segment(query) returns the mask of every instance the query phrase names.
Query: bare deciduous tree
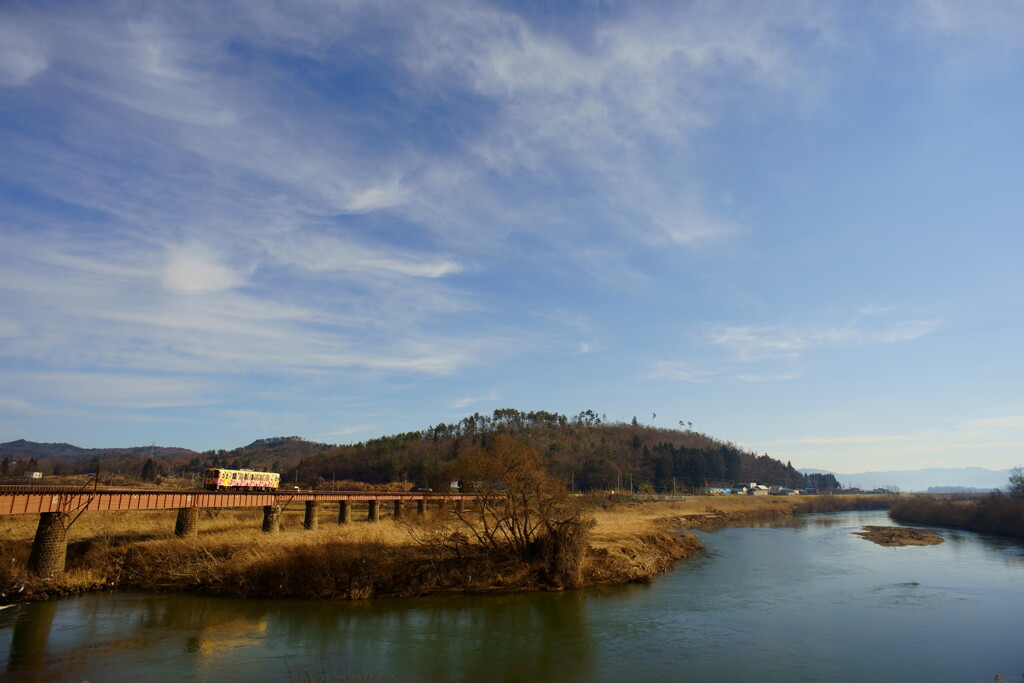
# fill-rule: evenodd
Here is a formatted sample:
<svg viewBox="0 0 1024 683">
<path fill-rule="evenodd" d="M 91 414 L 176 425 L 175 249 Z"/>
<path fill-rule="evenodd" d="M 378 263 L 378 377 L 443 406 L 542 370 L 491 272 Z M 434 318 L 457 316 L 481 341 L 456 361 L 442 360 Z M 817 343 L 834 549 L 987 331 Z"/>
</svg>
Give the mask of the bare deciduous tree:
<svg viewBox="0 0 1024 683">
<path fill-rule="evenodd" d="M 1024 467 L 1018 466 L 1010 470 L 1009 485 L 1009 493 L 1015 497 L 1024 498 Z"/>
<path fill-rule="evenodd" d="M 584 515 L 581 503 L 569 493 L 564 483 L 549 475 L 539 451 L 507 435 L 497 435 L 486 448 L 475 447 L 460 455 L 455 470 L 464 491 L 477 496 L 468 509 L 449 511 L 434 532 L 431 543 L 444 546 L 461 555 L 470 543 L 500 553 L 511 553 L 524 561 L 540 561 L 549 580 L 558 585 L 569 587 L 579 585 L 583 558 L 587 549 L 587 533 L 594 522 Z"/>
</svg>

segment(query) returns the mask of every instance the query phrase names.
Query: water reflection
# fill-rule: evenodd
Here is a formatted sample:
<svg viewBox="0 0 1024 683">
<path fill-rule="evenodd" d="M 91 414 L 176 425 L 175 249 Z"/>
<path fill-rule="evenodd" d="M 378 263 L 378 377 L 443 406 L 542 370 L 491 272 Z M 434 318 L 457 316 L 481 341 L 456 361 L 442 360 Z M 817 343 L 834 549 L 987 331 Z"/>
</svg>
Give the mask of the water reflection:
<svg viewBox="0 0 1024 683">
<path fill-rule="evenodd" d="M 57 611 L 57 601 L 40 603 L 37 610 L 15 614 L 7 665 L 8 672 L 29 671 L 39 669 L 44 662 L 49 634 Z"/>
<path fill-rule="evenodd" d="M 996 672 L 1024 671 L 1019 634 L 1024 631 L 1024 545 L 963 532 L 940 531 L 949 542 L 934 547 L 882 548 L 849 533 L 865 525 L 889 523 L 883 513 L 816 514 L 753 528 L 726 528 L 702 533 L 711 552 L 648 584 L 562 593 L 369 601 L 244 601 L 185 595 L 95 594 L 0 611 L 0 651 L 8 651 L 7 677 L 22 681 L 143 680 L 288 680 L 290 671 L 374 674 L 411 681 L 807 680 L 990 680 Z"/>
<path fill-rule="evenodd" d="M 452 663 L 458 661 L 458 680 L 493 680 L 495 670 L 510 673 L 508 680 L 561 678 L 569 667 L 576 676 L 591 672 L 593 650 L 586 617 L 586 593 L 577 591 L 559 594 L 341 602 L 243 601 L 184 595 L 102 594 L 22 606 L 15 617 L 7 665 L 8 673 L 39 672 L 26 680 L 60 680 L 86 677 L 97 656 L 108 655 L 112 664 L 104 667 L 106 675 L 116 679 L 120 667 L 140 665 L 138 659 L 119 657 L 119 653 L 146 651 L 153 662 L 185 666 L 203 679 L 250 670 L 252 659 L 264 660 L 261 666 L 247 675 L 252 680 L 287 680 L 289 665 L 319 672 L 329 660 L 332 670 L 360 674 L 381 673 L 401 679 L 453 680 Z M 522 652 L 531 652 L 529 662 L 523 660 Z M 55 625 L 59 607 L 64 618 Z"/>
<path fill-rule="evenodd" d="M 732 528 L 830 528 L 836 526 L 850 524 L 850 518 L 840 517 L 833 513 L 814 513 L 803 515 L 781 515 L 776 517 L 761 519 L 737 520 L 729 520 L 704 524 L 700 527 L 699 531 L 714 531 Z M 877 512 L 871 511 L 871 519 L 875 519 Z"/>
</svg>

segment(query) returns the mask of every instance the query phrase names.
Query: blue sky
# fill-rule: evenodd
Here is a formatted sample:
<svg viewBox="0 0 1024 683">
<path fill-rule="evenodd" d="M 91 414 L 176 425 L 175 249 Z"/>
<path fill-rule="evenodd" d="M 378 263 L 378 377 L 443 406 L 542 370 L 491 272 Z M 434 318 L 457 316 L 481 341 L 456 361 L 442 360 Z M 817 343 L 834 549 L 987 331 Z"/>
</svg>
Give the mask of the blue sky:
<svg viewBox="0 0 1024 683">
<path fill-rule="evenodd" d="M 668 428 L 686 420 L 704 432 L 803 466 L 846 472 L 943 466 L 1011 467 L 1024 461 L 1024 133 L 1024 4 L 1013 2 L 534 2 L 6 2 L 0 12 L 0 440 L 64 441 L 87 447 L 157 444 L 206 450 L 284 434 L 342 444 L 508 407 L 574 414 L 585 409 Z"/>
</svg>

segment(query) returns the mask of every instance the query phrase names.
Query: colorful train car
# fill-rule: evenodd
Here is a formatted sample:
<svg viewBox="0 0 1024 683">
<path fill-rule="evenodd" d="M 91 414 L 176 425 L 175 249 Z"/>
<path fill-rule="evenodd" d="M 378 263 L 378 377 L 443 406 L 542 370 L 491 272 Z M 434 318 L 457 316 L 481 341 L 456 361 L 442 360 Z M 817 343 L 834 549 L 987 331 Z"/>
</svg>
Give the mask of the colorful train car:
<svg viewBox="0 0 1024 683">
<path fill-rule="evenodd" d="M 203 484 L 203 489 L 215 491 L 224 490 L 261 491 L 272 491 L 278 489 L 280 482 L 280 474 L 272 472 L 259 472 L 245 469 L 237 470 L 221 468 L 207 468 L 204 473 Z"/>
</svg>

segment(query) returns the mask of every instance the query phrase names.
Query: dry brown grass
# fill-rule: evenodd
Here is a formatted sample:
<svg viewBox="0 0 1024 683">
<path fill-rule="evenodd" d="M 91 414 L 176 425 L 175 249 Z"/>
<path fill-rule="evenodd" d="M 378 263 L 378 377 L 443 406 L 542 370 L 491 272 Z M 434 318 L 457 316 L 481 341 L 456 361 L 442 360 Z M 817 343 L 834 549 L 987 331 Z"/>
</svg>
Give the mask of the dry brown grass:
<svg viewBox="0 0 1024 683">
<path fill-rule="evenodd" d="M 699 497 L 685 501 L 614 505 L 597 509 L 594 513 L 596 524 L 592 534 L 592 544 L 596 547 L 604 547 L 618 543 L 622 540 L 633 536 L 655 532 L 668 526 L 679 528 L 691 528 L 698 527 L 711 520 L 736 519 L 794 514 L 796 506 L 787 499 L 775 497 L 733 496 Z"/>
<path fill-rule="evenodd" d="M 605 504 L 594 510 L 595 525 L 591 534 L 591 557 L 585 572 L 590 584 L 620 583 L 624 581 L 645 582 L 671 568 L 675 562 L 701 552 L 703 548 L 698 538 L 692 534 L 679 533 L 679 529 L 700 527 L 711 521 L 751 516 L 762 517 L 768 514 L 793 514 L 789 506 L 779 505 L 778 499 L 756 497 L 703 497 L 685 501 L 643 503 Z"/>
<path fill-rule="evenodd" d="M 46 581 L 30 575 L 25 567 L 38 520 L 37 514 L 0 517 L 0 602 L 11 602 L 112 587 L 131 587 L 152 590 L 188 590 L 243 597 L 363 598 L 377 596 L 406 596 L 445 593 L 560 589 L 562 584 L 552 581 L 542 564 L 469 545 L 459 556 L 420 541 L 442 515 L 433 510 L 422 520 L 410 510 L 403 522 L 386 517 L 377 523 L 366 522 L 363 510 L 354 511 L 352 524 L 338 525 L 335 505 L 321 510 L 317 531 L 303 529 L 304 508 L 284 510 L 279 534 L 261 533 L 261 508 L 203 511 L 196 539 L 173 538 L 176 511 L 92 512 L 83 514 L 68 532 L 68 565 L 62 577 Z M 762 518 L 795 513 L 808 504 L 797 499 L 758 497 L 707 497 L 684 502 L 604 505 L 592 510 L 596 524 L 584 542 L 589 545 L 582 564 L 582 586 L 647 580 L 671 568 L 676 561 L 701 551 L 697 537 L 677 531 L 731 519 Z M 845 495 L 829 506 L 860 504 Z"/>
<path fill-rule="evenodd" d="M 404 552 L 416 545 L 406 525 L 387 517 L 376 523 L 358 521 L 345 525 L 336 524 L 337 510 L 322 510 L 317 531 L 303 529 L 304 510 L 284 510 L 279 534 L 261 533 L 262 513 L 261 508 L 204 511 L 199 521 L 199 535 L 192 540 L 172 537 L 177 511 L 87 512 L 69 528 L 66 572 L 56 580 L 40 580 L 25 569 L 39 515 L 0 517 L 0 602 L 65 594 L 115 586 L 131 586 L 152 589 L 181 589 L 225 593 L 245 589 L 246 579 L 256 568 L 293 563 L 297 557 L 311 567 L 317 555 L 379 557 L 385 549 Z M 305 583 L 298 573 L 291 578 L 297 584 Z"/>
</svg>

